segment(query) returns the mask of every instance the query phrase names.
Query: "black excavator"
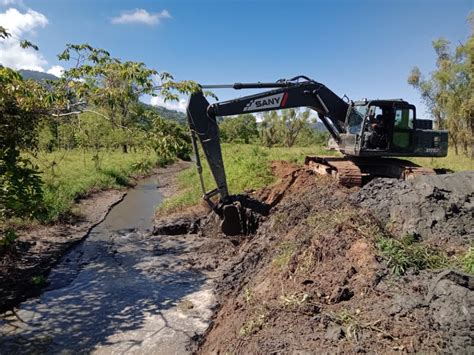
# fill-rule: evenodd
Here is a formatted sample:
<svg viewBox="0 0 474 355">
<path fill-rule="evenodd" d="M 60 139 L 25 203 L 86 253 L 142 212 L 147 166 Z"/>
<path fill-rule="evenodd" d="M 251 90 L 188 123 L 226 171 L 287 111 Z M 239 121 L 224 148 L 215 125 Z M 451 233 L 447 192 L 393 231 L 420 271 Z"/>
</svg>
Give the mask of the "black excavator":
<svg viewBox="0 0 474 355">
<path fill-rule="evenodd" d="M 309 108 L 317 112 L 318 116 L 335 142 L 343 157 L 323 156 L 307 156 L 304 163 L 316 173 L 333 175 L 342 185 L 349 187 L 360 186 L 375 176 L 409 179 L 420 174 L 435 174 L 432 169 L 424 168 L 408 161 L 394 157 L 443 157 L 447 155 L 448 143 L 448 131 L 433 130 L 432 120 L 417 119 L 415 106 L 401 99 L 351 101 L 347 97 L 341 98 L 323 84 L 304 76 L 299 76 L 288 80 L 281 80 L 271 83 L 238 83 L 227 85 L 201 85 L 202 89 L 232 88 L 237 90 L 244 89 L 271 89 L 263 92 L 231 100 L 210 104 L 201 90 L 190 95 L 187 108 L 187 114 L 197 166 L 204 198 L 223 220 L 222 229 L 226 234 L 237 234 L 242 230 L 239 226 L 241 213 L 239 204 L 229 195 L 221 149 L 217 119 L 218 117 L 291 108 Z M 202 175 L 202 168 L 197 143 L 198 139 L 204 153 L 217 186 L 213 191 L 206 191 Z M 212 197 L 217 196 L 221 197 L 217 203 L 212 202 Z"/>
</svg>

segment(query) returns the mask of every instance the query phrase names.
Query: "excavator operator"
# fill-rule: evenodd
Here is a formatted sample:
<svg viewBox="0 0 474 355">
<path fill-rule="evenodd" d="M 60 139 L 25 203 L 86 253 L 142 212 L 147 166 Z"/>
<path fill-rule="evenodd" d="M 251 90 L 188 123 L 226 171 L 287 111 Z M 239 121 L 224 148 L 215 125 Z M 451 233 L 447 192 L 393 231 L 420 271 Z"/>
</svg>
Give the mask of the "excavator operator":
<svg viewBox="0 0 474 355">
<path fill-rule="evenodd" d="M 387 120 L 386 117 L 387 113 L 384 109 L 382 114 L 375 115 L 375 109 L 370 110 L 368 117 L 368 123 L 367 127 L 368 133 L 366 137 L 366 147 L 369 149 L 385 149 L 387 144 L 387 137 L 385 125 Z"/>
</svg>

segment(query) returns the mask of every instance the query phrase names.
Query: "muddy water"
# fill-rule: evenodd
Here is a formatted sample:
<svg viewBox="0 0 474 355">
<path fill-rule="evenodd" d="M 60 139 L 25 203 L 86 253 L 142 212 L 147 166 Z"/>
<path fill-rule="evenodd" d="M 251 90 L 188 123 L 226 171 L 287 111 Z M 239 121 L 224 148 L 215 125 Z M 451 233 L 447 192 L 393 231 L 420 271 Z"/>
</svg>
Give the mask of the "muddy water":
<svg viewBox="0 0 474 355">
<path fill-rule="evenodd" d="M 87 239 L 67 253 L 52 271 L 48 279 L 48 287 L 40 297 L 23 302 L 15 311 L 2 315 L 0 321 L 0 354 L 23 353 L 126 353 L 185 354 L 192 337 L 206 330 L 215 303 L 210 282 L 210 276 L 186 267 L 186 254 L 194 242 L 185 237 L 153 236 L 149 234 L 155 207 L 163 200 L 155 178 L 150 178 L 142 181 L 126 195 L 123 201 L 112 209 L 104 221 L 93 229 Z"/>
</svg>

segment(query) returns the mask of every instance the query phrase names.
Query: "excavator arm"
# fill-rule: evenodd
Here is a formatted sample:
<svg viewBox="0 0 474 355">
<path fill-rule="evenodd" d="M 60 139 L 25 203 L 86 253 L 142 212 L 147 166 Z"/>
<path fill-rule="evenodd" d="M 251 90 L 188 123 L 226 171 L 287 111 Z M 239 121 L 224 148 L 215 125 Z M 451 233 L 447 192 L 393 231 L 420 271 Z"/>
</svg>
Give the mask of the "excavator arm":
<svg viewBox="0 0 474 355">
<path fill-rule="evenodd" d="M 192 141 L 196 157 L 196 163 L 203 192 L 203 197 L 218 214 L 226 220 L 226 216 L 233 215 L 233 219 L 238 218 L 236 208 L 232 208 L 233 202 L 228 190 L 219 136 L 217 117 L 276 110 L 290 108 L 306 107 L 315 110 L 326 127 L 335 140 L 339 141 L 341 135 L 345 130 L 345 118 L 350 105 L 342 99 L 324 85 L 306 77 L 301 76 L 288 80 L 283 80 L 273 83 L 237 83 L 229 85 L 214 85 L 202 86 L 203 89 L 228 88 L 237 89 L 272 89 L 272 90 L 231 100 L 210 104 L 201 91 L 193 93 L 189 99 L 187 109 L 188 122 L 191 129 Z M 199 154 L 197 141 L 199 141 L 217 186 L 213 191 L 206 191 L 202 175 L 202 166 Z M 221 196 L 218 204 L 214 204 L 210 199 L 217 194 Z M 230 232 L 225 234 L 235 234 L 230 230 L 239 230 L 234 228 L 227 228 Z M 223 231 L 225 228 L 225 223 L 223 223 Z"/>
</svg>

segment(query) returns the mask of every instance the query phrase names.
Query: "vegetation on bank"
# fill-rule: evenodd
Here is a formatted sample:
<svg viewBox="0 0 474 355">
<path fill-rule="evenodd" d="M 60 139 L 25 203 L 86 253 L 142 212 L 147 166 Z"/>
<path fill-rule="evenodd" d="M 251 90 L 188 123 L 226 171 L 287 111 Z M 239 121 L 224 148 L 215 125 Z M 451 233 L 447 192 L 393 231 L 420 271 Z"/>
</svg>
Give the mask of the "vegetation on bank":
<svg viewBox="0 0 474 355">
<path fill-rule="evenodd" d="M 273 147 L 269 148 L 254 144 L 222 143 L 223 156 L 230 193 L 238 193 L 248 190 L 255 189 L 265 186 L 274 181 L 270 166 L 270 162 L 274 160 L 283 160 L 302 165 L 306 155 L 338 155 L 339 153 L 325 149 L 325 145 L 316 145 L 304 147 Z M 202 193 L 198 175 L 194 166 L 178 174 L 178 181 L 180 189 L 177 195 L 167 199 L 159 209 L 163 212 L 171 212 L 201 202 Z M 416 158 L 408 159 L 425 167 L 449 169 L 456 172 L 474 169 L 473 160 L 463 155 L 457 155 L 451 150 L 446 158 Z M 215 183 L 205 160 L 203 157 L 203 174 L 205 185 L 208 190 L 215 188 Z"/>
<path fill-rule="evenodd" d="M 69 212 L 75 200 L 88 195 L 93 192 L 113 188 L 120 188 L 130 185 L 130 176 L 146 174 L 156 166 L 167 164 L 168 160 L 160 158 L 153 152 L 141 151 L 124 154 L 119 150 L 108 151 L 100 154 L 100 169 L 96 168 L 93 158 L 95 153 L 76 150 L 69 151 L 57 151 L 53 153 L 44 153 L 34 159 L 42 172 L 45 212 L 42 221 L 47 222 L 56 220 L 62 215 Z"/>
</svg>

